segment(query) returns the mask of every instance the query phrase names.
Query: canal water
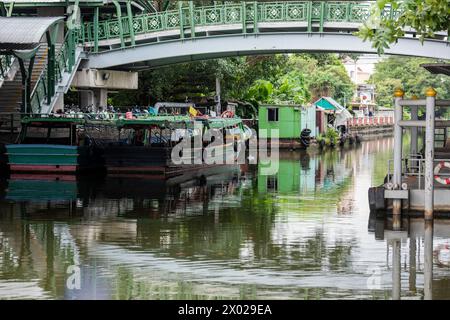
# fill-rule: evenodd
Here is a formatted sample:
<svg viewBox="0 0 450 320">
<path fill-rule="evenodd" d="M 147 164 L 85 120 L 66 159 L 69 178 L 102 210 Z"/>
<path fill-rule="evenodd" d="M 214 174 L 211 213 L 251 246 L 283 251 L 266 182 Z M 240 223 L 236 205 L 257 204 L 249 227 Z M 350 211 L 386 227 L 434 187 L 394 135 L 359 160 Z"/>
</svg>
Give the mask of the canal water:
<svg viewBox="0 0 450 320">
<path fill-rule="evenodd" d="M 194 179 L 183 177 L 166 181 L 139 176 L 68 179 L 55 180 L 45 176 L 13 176 L 1 182 L 0 223 L 0 299 L 22 298 L 41 299 L 362 299 L 423 299 L 425 267 L 423 221 L 419 219 L 404 221 L 405 232 L 389 231 L 389 221 L 377 220 L 369 214 L 368 188 L 382 183 L 387 170 L 387 161 L 392 156 L 393 139 L 385 138 L 367 142 L 341 151 L 284 153 L 280 155 L 277 174 L 269 176 L 262 175 L 262 165 L 250 165 L 214 170 Z M 438 220 L 434 224 L 433 259 L 432 298 L 450 299 L 450 271 L 449 264 L 450 222 Z"/>
</svg>

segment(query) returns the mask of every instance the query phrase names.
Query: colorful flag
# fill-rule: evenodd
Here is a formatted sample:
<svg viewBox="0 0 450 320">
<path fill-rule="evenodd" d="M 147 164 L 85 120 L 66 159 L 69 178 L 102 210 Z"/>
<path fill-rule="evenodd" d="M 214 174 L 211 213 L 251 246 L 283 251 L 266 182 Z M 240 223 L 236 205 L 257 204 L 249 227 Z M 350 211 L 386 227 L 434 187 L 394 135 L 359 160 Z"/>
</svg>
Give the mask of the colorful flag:
<svg viewBox="0 0 450 320">
<path fill-rule="evenodd" d="M 189 114 L 195 117 L 196 116 L 197 116 L 199 112 L 194 108 L 191 106 L 189 108 Z"/>
</svg>

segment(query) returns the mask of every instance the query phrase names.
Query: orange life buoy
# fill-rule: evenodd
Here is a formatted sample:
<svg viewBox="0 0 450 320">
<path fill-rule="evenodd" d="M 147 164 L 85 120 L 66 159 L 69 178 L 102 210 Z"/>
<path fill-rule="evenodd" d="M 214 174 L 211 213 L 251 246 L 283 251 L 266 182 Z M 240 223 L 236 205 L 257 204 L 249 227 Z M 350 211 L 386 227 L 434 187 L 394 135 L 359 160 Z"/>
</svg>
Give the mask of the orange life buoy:
<svg viewBox="0 0 450 320">
<path fill-rule="evenodd" d="M 450 163 L 442 161 L 438 163 L 434 169 L 434 177 L 436 181 L 444 185 L 449 185 L 450 183 L 450 178 L 441 178 L 439 175 L 440 170 L 444 167 L 450 169 Z"/>
</svg>

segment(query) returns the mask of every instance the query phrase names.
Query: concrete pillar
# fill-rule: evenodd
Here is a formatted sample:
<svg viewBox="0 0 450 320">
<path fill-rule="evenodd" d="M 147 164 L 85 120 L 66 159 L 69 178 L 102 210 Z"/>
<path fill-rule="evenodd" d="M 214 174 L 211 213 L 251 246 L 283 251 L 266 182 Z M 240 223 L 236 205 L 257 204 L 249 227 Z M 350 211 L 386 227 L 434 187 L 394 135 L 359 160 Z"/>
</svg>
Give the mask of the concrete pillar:
<svg viewBox="0 0 450 320">
<path fill-rule="evenodd" d="M 398 122 L 402 120 L 403 110 L 400 101 L 402 100 L 404 95 L 404 91 L 398 88 L 394 93 L 395 98 L 394 121 L 394 156 L 393 163 L 394 161 L 393 183 L 395 189 L 401 189 L 402 179 L 402 128 Z M 401 230 L 401 199 L 393 199 L 393 230 Z"/>
<path fill-rule="evenodd" d="M 90 106 L 94 107 L 95 106 L 94 99 L 94 94 L 93 90 L 80 90 L 79 93 L 79 104 L 81 108 L 85 108 Z"/>
<path fill-rule="evenodd" d="M 80 90 L 80 97 L 79 95 L 80 102 L 80 106 L 81 108 L 85 108 L 91 106 L 93 107 L 93 111 L 98 111 L 100 107 L 105 108 L 107 105 L 107 94 L 108 90 L 103 88 L 92 88 L 94 89 L 84 90 Z"/>
<path fill-rule="evenodd" d="M 424 300 L 432 300 L 432 290 L 433 268 L 433 224 L 434 224 L 433 220 L 425 220 L 424 231 Z"/>
<path fill-rule="evenodd" d="M 433 88 L 429 88 L 426 92 L 426 126 L 425 157 L 425 188 L 424 215 L 426 220 L 430 220 L 433 219 L 434 183 L 434 171 L 433 173 L 434 165 L 434 145 L 435 123 L 435 104 L 436 92 Z"/>
<path fill-rule="evenodd" d="M 104 108 L 107 107 L 107 96 L 108 90 L 103 88 L 99 88 L 101 89 L 95 89 L 94 92 L 94 104 L 97 111 L 100 107 Z"/>
</svg>

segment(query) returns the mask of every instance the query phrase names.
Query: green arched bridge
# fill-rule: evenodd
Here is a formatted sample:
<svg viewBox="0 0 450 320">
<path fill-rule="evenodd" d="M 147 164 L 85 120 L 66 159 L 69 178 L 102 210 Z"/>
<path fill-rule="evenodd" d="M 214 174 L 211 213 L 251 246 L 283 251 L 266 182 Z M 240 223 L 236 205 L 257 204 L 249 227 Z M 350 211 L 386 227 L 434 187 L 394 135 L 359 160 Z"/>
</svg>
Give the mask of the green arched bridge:
<svg viewBox="0 0 450 320">
<path fill-rule="evenodd" d="M 48 59 L 52 62 L 41 75 L 31 93 L 32 110 L 50 110 L 55 96 L 66 91 L 70 84 L 72 74 L 79 68 L 138 70 L 164 65 L 196 60 L 243 55 L 303 52 L 338 52 L 371 53 L 376 52 L 369 42 L 364 42 L 354 34 L 365 20 L 370 18 L 372 2 L 329 1 L 229 2 L 225 4 L 203 7 L 195 7 L 192 1 L 183 6 L 181 1 L 175 10 L 152 12 L 146 10 L 137 12 L 135 8 L 143 1 L 110 1 L 107 16 L 111 16 L 111 8 L 115 18 L 103 20 L 100 10 L 104 4 L 99 0 L 94 0 L 88 5 L 92 6 L 87 22 L 77 22 L 76 14 L 70 16 L 67 23 L 68 29 L 64 42 Z M 433 38 L 426 39 L 422 42 L 417 39 L 414 30 L 405 30 L 405 36 L 386 50 L 386 54 L 406 55 L 446 59 L 450 59 L 450 43 L 448 39 L 448 30 L 436 33 Z M 400 12 L 387 7 L 381 14 L 395 18 Z M 77 6 L 81 5 L 79 0 L 71 0 L 75 5 L 75 13 Z"/>
<path fill-rule="evenodd" d="M 201 59 L 231 56 L 270 53 L 313 51 L 370 53 L 375 51 L 368 42 L 364 42 L 353 34 L 370 15 L 371 3 L 367 2 L 291 1 L 281 2 L 242 2 L 206 7 L 194 7 L 191 1 L 190 7 L 181 7 L 177 10 L 148 14 L 122 16 L 118 19 L 94 22 L 83 24 L 78 34 L 78 41 L 84 45 L 88 53 L 85 67 L 136 69 Z M 385 52 L 391 54 L 406 55 L 450 59 L 450 44 L 447 40 L 447 32 L 436 34 L 434 39 L 426 39 L 423 45 L 415 37 L 414 30 L 406 30 L 406 36 Z M 383 14 L 396 17 L 399 12 L 386 8 Z"/>
</svg>

